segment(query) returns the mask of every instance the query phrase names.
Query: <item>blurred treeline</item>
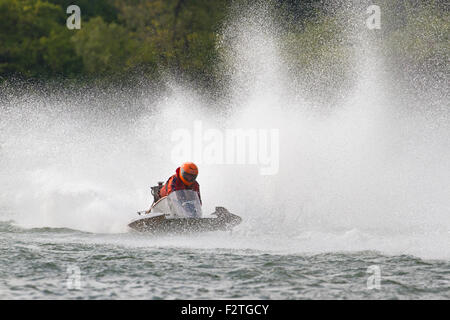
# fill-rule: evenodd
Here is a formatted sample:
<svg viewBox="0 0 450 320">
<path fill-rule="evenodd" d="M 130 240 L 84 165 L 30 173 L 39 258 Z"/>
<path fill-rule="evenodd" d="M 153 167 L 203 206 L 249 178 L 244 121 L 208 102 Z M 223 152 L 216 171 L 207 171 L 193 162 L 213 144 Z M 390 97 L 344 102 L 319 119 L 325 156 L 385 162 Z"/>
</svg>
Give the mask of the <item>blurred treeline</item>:
<svg viewBox="0 0 450 320">
<path fill-rule="evenodd" d="M 222 26 L 229 19 L 230 7 L 241 1 L 216 0 L 0 0 L 0 80 L 12 77 L 27 78 L 110 78 L 137 73 L 156 79 L 166 70 L 206 84 L 216 83 L 218 77 L 215 67 L 220 56 L 216 45 Z M 395 54 L 402 57 L 404 64 L 419 66 L 430 61 L 446 66 L 448 51 L 449 19 L 447 1 L 381 0 L 376 2 L 382 9 L 382 29 L 376 32 L 383 37 L 383 43 Z M 344 28 L 338 14 L 340 6 L 344 8 L 355 1 L 287 0 L 272 0 L 273 4 L 287 26 L 286 41 L 299 47 L 291 57 L 293 64 L 308 66 L 320 58 L 321 63 L 328 59 L 330 64 L 340 60 L 352 44 L 344 41 L 338 36 Z M 69 30 L 66 26 L 66 7 L 76 3 L 81 9 L 81 30 Z M 362 16 L 367 17 L 363 9 Z M 368 1 L 366 7 L 373 3 Z"/>
</svg>

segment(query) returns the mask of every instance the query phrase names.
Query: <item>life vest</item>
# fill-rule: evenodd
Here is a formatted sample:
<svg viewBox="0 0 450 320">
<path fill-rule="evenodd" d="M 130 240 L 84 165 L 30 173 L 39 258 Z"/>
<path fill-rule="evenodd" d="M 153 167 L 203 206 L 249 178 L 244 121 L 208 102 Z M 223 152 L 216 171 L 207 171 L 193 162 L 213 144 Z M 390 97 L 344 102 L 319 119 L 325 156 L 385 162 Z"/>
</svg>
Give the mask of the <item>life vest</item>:
<svg viewBox="0 0 450 320">
<path fill-rule="evenodd" d="M 201 199 L 199 185 L 196 180 L 192 185 L 188 186 L 184 184 L 179 176 L 180 172 L 180 168 L 176 168 L 176 174 L 170 177 L 161 189 L 160 192 L 160 197 L 164 197 L 169 195 L 171 192 L 179 190 L 192 190 L 196 192 L 197 192 L 199 198 L 201 203 Z"/>
</svg>

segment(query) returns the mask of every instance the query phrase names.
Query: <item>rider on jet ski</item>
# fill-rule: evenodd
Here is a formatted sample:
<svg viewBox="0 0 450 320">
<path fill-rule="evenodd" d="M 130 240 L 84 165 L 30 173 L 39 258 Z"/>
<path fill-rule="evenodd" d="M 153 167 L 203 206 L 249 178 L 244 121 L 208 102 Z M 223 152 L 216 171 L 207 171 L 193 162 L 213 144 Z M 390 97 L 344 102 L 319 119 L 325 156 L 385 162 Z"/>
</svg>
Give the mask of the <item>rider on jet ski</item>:
<svg viewBox="0 0 450 320">
<path fill-rule="evenodd" d="M 198 168 L 194 163 L 190 162 L 186 162 L 176 169 L 176 173 L 168 179 L 164 186 L 161 189 L 159 193 L 160 197 L 168 196 L 171 192 L 179 190 L 192 190 L 197 192 L 201 204 L 200 190 L 198 182 L 196 180 L 198 173 Z"/>
<path fill-rule="evenodd" d="M 200 194 L 199 185 L 196 181 L 198 169 L 194 163 L 188 162 L 176 169 L 176 173 L 168 179 L 166 183 L 158 181 L 158 185 L 150 187 L 154 198 L 150 210 L 137 212 L 139 215 L 148 214 L 151 216 L 140 217 L 135 219 L 127 225 L 132 229 L 141 232 L 158 233 L 183 233 L 215 231 L 222 230 L 230 230 L 235 226 L 241 223 L 242 218 L 229 212 L 226 208 L 217 206 L 215 211 L 211 214 L 217 217 L 202 217 L 202 209 L 200 199 Z"/>
</svg>

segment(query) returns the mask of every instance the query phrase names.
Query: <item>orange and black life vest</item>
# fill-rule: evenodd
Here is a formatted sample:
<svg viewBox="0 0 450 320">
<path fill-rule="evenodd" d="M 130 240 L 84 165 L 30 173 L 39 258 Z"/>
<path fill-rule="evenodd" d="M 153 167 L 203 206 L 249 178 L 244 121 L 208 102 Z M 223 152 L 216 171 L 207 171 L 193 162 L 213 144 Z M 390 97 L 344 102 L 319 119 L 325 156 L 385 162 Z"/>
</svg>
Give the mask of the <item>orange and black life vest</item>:
<svg viewBox="0 0 450 320">
<path fill-rule="evenodd" d="M 199 185 L 196 180 L 192 185 L 188 186 L 184 184 L 179 176 L 180 172 L 180 168 L 176 168 L 176 174 L 175 174 L 169 178 L 160 191 L 160 197 L 164 197 L 169 195 L 171 192 L 179 190 L 191 190 L 196 191 L 199 197 L 201 203 L 201 198 Z"/>
</svg>

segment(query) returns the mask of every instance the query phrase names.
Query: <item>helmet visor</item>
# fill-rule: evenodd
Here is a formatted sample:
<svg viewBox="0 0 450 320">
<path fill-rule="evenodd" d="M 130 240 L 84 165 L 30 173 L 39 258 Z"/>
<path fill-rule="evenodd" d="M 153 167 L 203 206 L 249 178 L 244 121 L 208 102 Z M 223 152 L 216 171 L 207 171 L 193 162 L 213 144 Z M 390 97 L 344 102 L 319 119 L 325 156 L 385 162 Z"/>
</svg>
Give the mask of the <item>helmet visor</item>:
<svg viewBox="0 0 450 320">
<path fill-rule="evenodd" d="M 196 179 L 197 175 L 191 174 L 188 173 L 183 170 L 182 171 L 182 175 L 185 180 L 189 182 L 194 182 Z"/>
</svg>

